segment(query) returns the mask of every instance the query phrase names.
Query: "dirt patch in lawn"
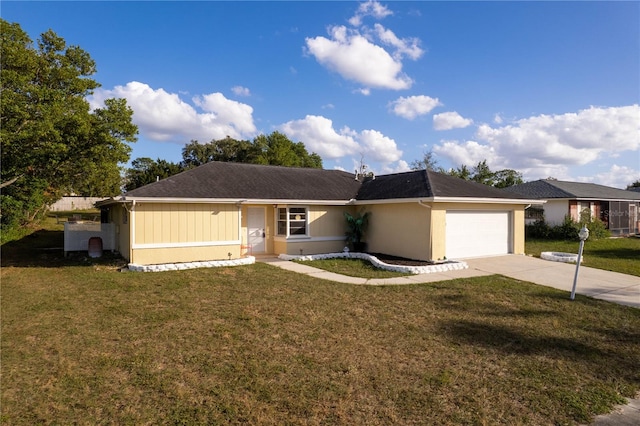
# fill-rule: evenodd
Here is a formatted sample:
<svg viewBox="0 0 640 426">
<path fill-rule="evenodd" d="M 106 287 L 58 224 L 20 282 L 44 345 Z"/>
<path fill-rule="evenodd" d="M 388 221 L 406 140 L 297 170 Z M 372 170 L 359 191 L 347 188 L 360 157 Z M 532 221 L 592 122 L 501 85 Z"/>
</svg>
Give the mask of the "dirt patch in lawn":
<svg viewBox="0 0 640 426">
<path fill-rule="evenodd" d="M 405 266 L 427 266 L 435 264 L 435 262 L 429 261 L 424 261 L 404 258 L 380 253 L 368 253 L 383 262 L 387 264 Z"/>
</svg>

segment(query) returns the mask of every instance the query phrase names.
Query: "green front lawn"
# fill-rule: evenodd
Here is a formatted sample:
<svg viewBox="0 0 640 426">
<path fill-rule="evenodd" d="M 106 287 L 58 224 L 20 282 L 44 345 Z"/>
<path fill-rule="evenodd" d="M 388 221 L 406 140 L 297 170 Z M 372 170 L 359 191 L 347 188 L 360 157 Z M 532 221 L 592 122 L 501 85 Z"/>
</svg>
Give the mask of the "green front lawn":
<svg viewBox="0 0 640 426">
<path fill-rule="evenodd" d="M 584 244 L 583 255 L 584 256 L 583 265 L 595 268 L 613 271 L 638 276 L 640 276 L 640 238 L 634 237 L 627 238 L 612 238 L 596 240 L 587 239 Z M 526 254 L 533 255 L 539 257 L 541 252 L 548 251 L 578 253 L 579 247 L 579 241 L 530 240 L 526 240 L 525 249 Z"/>
<path fill-rule="evenodd" d="M 637 362 L 640 357 L 640 310 L 580 296 L 571 303 L 564 292 L 497 276 L 406 286 L 355 286 L 324 281 L 261 264 L 242 267 L 155 273 L 121 273 L 112 260 L 63 259 L 49 250 L 33 252 L 27 260 L 27 243 L 3 247 L 1 277 L 1 364 L 0 423 L 13 425 L 50 424 L 412 424 L 582 424 L 640 390 Z"/>
</svg>

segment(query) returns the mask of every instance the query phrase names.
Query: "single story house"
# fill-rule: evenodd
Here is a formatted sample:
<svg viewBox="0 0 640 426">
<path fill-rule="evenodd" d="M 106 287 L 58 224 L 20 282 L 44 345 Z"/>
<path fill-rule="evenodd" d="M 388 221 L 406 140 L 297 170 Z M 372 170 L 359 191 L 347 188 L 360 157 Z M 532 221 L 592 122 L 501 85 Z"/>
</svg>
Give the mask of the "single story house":
<svg viewBox="0 0 640 426">
<path fill-rule="evenodd" d="M 598 218 L 604 222 L 612 234 L 617 235 L 640 233 L 640 227 L 638 211 L 640 205 L 640 193 L 591 183 L 574 182 L 549 179 L 543 179 L 505 188 L 506 191 L 526 197 L 546 201 L 541 207 L 544 211 L 544 218 L 547 223 L 553 225 L 562 224 L 566 215 L 579 222 L 581 214 L 587 214 L 593 218 Z"/>
<path fill-rule="evenodd" d="M 355 214 L 363 210 L 371 213 L 365 238 L 369 251 L 420 260 L 452 259 L 524 252 L 524 210 L 533 200 L 488 186 L 425 170 L 363 178 L 345 171 L 271 166 L 225 162 L 212 162 L 97 203 L 103 211 L 103 220 L 115 224 L 117 250 L 130 262 L 142 265 L 239 258 L 251 254 L 312 254 L 342 252 L 345 245 L 346 222 L 344 212 Z"/>
</svg>

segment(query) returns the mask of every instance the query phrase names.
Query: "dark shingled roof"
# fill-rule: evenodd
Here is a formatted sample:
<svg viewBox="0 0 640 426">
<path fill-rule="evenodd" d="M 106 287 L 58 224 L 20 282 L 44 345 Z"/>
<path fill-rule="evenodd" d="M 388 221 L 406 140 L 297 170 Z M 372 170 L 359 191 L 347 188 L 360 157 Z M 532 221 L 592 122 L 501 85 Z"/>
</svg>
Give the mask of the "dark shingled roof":
<svg viewBox="0 0 640 426">
<path fill-rule="evenodd" d="M 250 199 L 311 200 L 349 200 L 354 197 L 361 183 L 355 180 L 354 175 L 343 171 L 306 168 L 297 168 L 226 162 L 211 162 L 125 193 L 127 197 L 197 198 Z"/>
<path fill-rule="evenodd" d="M 125 193 L 125 197 L 177 198 L 292 200 L 333 200 L 348 201 L 352 199 L 364 200 L 405 199 L 439 197 L 458 197 L 516 199 L 524 199 L 525 197 L 488 186 L 439 173 L 424 170 L 378 176 L 374 178 L 366 178 L 361 184 L 353 174 L 337 170 L 283 167 L 227 162 L 211 162 Z"/>
<path fill-rule="evenodd" d="M 640 200 L 640 194 L 624 190 L 591 183 L 572 182 L 543 179 L 512 186 L 504 190 L 537 199 L 567 198 L 574 199 L 629 200 Z"/>
<path fill-rule="evenodd" d="M 506 199 L 525 199 L 520 195 L 506 192 L 500 189 L 440 173 L 430 171 L 420 170 L 416 171 L 378 176 L 374 179 L 365 181 L 357 195 L 357 200 L 375 200 L 413 198 L 446 197 L 491 198 Z"/>
</svg>

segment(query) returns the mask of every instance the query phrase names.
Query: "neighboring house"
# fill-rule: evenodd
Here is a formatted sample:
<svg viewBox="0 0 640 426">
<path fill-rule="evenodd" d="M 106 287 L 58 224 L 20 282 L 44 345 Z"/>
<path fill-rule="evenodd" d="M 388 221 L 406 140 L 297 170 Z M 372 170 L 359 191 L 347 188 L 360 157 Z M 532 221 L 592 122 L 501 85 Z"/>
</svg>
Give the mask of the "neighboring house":
<svg viewBox="0 0 640 426">
<path fill-rule="evenodd" d="M 484 185 L 429 171 L 417 171 L 379 176 L 362 180 L 345 171 L 271 166 L 237 163 L 212 162 L 98 203 L 108 221 L 115 223 L 117 250 L 133 264 L 154 264 L 238 258 L 248 254 L 311 254 L 341 252 L 345 245 L 346 222 L 344 212 L 357 213 L 363 209 L 371 213 L 365 238 L 369 251 L 422 260 L 448 259 L 524 252 L 524 210 L 533 200 Z"/>
<path fill-rule="evenodd" d="M 640 193 L 589 183 L 572 182 L 544 179 L 504 188 L 509 192 L 527 197 L 546 201 L 543 207 L 545 221 L 552 225 L 561 224 L 566 216 L 570 216 L 574 221 L 579 221 L 581 214 L 587 214 L 593 218 L 597 218 L 603 221 L 612 234 L 617 235 L 632 234 L 640 232 L 640 225 L 638 211 L 640 204 Z"/>
</svg>

